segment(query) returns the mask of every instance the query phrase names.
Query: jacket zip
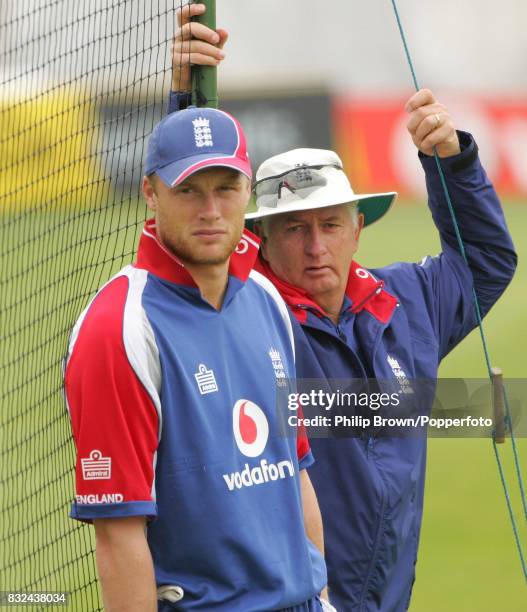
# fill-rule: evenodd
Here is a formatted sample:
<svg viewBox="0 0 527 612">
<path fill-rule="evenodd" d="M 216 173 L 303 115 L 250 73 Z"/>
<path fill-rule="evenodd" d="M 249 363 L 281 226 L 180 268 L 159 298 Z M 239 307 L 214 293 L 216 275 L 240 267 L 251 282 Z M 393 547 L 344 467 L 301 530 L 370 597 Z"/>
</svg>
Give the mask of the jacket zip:
<svg viewBox="0 0 527 612">
<path fill-rule="evenodd" d="M 364 610 L 365 599 L 367 595 L 370 582 L 374 571 L 382 536 L 384 521 L 384 517 L 386 502 L 386 492 L 384 482 L 376 465 L 371 455 L 374 445 L 374 439 L 372 436 L 368 436 L 366 443 L 366 455 L 368 459 L 375 468 L 381 483 L 381 499 L 380 518 L 378 524 L 377 532 L 375 538 L 375 542 L 370 564 L 363 587 L 359 604 L 359 612 Z"/>
<path fill-rule="evenodd" d="M 368 460 L 375 470 L 379 479 L 381 496 L 380 511 L 380 516 L 375 537 L 375 542 L 369 567 L 364 581 L 359 603 L 359 612 L 364 611 L 364 605 L 368 592 L 369 585 L 373 575 L 378 555 L 379 548 L 382 540 L 383 527 L 384 523 L 384 516 L 386 505 L 386 487 L 379 470 L 372 456 L 375 441 L 373 436 L 368 432 L 366 439 L 365 451 Z M 391 319 L 382 325 L 375 340 L 372 355 L 372 367 L 373 369 L 375 355 L 385 330 L 391 322 L 394 313 L 392 313 Z M 332 322 L 338 339 L 346 344 L 351 352 L 354 353 L 345 340 L 341 338 L 339 326 Z M 319 317 L 324 315 L 307 306 L 298 304 L 297 307 L 313 312 Z M 367 299 L 376 293 L 380 292 L 383 287 L 377 287 Z M 398 302 L 395 306 L 399 306 Z"/>
<path fill-rule="evenodd" d="M 369 585 L 373 575 L 375 567 L 382 536 L 384 521 L 384 516 L 386 504 L 386 488 L 380 472 L 375 463 L 372 454 L 375 441 L 373 436 L 369 435 L 366 444 L 366 455 L 368 459 L 375 468 L 381 483 L 381 490 L 382 494 L 381 501 L 380 516 L 377 533 L 375 539 L 375 543 L 370 564 L 361 595 L 359 606 L 359 612 L 363 609 L 368 592 Z M 374 370 L 375 356 L 385 329 L 391 322 L 391 316 L 389 321 L 384 324 L 379 331 L 373 347 L 371 365 Z"/>
</svg>

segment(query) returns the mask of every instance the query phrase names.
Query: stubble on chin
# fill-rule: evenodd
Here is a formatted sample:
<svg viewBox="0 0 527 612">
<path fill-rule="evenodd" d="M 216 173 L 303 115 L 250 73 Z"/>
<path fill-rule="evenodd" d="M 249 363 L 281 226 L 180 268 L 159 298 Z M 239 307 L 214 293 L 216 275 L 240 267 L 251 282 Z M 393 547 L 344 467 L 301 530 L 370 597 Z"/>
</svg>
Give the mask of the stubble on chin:
<svg viewBox="0 0 527 612">
<path fill-rule="evenodd" d="M 200 252 L 199 247 L 190 244 L 185 240 L 177 241 L 167 239 L 163 240 L 166 247 L 184 264 L 203 266 L 210 266 L 219 265 L 227 262 L 237 246 L 241 237 L 241 233 L 239 237 L 231 236 L 229 242 L 225 243 L 219 252 L 217 252 L 213 255 L 207 253 L 205 248 Z"/>
</svg>

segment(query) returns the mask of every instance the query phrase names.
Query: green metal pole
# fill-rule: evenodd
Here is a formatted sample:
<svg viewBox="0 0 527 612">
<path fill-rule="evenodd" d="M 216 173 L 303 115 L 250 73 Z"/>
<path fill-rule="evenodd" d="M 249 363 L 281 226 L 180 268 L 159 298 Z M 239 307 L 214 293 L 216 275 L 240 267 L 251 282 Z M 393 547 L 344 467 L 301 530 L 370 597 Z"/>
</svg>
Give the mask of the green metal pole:
<svg viewBox="0 0 527 612">
<path fill-rule="evenodd" d="M 191 70 L 192 78 L 192 103 L 194 106 L 216 108 L 218 107 L 217 85 L 217 68 L 206 66 L 193 66 Z M 216 30 L 216 0 L 200 0 L 200 2 L 206 6 L 206 11 L 204 15 L 195 18 L 196 21 L 203 24 L 212 29 Z"/>
</svg>

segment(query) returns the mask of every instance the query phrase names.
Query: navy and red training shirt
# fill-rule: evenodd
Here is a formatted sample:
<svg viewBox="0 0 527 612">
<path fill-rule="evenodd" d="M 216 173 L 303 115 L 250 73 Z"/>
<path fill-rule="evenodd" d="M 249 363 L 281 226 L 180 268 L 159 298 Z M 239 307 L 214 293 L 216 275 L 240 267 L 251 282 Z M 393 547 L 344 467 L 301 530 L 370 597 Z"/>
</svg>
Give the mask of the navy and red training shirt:
<svg viewBox="0 0 527 612">
<path fill-rule="evenodd" d="M 148 516 L 148 535 L 158 585 L 173 584 L 182 588 L 185 594 L 177 609 L 253 612 L 296 606 L 317 594 L 325 584 L 325 562 L 305 536 L 298 472 L 313 462 L 306 436 L 280 436 L 276 400 L 276 385 L 295 375 L 291 323 L 284 303 L 271 283 L 252 268 L 259 248 L 256 237 L 246 231 L 230 261 L 229 281 L 222 309 L 218 311 L 205 301 L 186 269 L 157 239 L 154 221 L 149 221 L 142 232 L 136 265 L 126 267 L 101 289 L 80 317 L 72 333 L 65 371 L 65 391 L 77 448 L 76 495 L 71 516 L 84 521 L 109 517 Z"/>
</svg>

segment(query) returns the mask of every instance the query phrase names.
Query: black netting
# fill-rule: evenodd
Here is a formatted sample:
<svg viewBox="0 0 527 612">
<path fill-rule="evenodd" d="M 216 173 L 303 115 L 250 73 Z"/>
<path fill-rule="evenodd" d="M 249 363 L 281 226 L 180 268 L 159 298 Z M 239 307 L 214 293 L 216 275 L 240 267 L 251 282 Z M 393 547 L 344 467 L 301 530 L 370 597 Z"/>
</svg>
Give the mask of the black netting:
<svg viewBox="0 0 527 612">
<path fill-rule="evenodd" d="M 184 0 L 98 0 L 89 3 L 66 0 L 11 0 L 3 3 L 0 18 L 0 141 L 1 305 L 1 479 L 0 590 L 70 591 L 72 610 L 102 610 L 96 583 L 92 529 L 67 518 L 74 491 L 74 448 L 62 391 L 62 361 L 72 325 L 91 296 L 106 279 L 132 260 L 138 231 L 147 213 L 139 191 L 146 137 L 162 114 L 170 84 L 170 46 L 178 8 Z"/>
</svg>

